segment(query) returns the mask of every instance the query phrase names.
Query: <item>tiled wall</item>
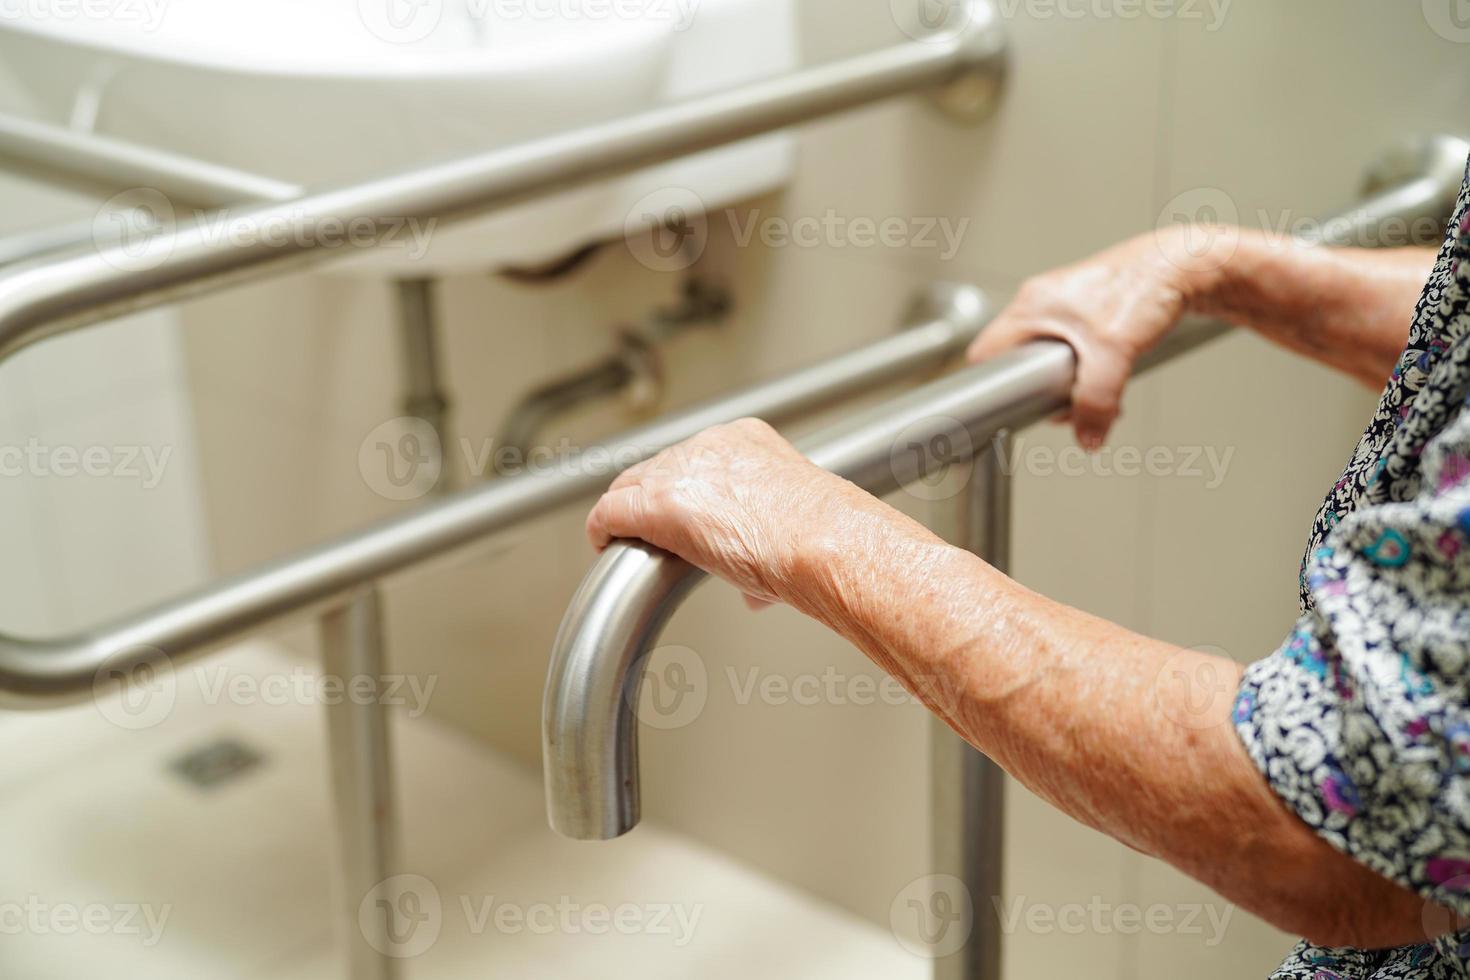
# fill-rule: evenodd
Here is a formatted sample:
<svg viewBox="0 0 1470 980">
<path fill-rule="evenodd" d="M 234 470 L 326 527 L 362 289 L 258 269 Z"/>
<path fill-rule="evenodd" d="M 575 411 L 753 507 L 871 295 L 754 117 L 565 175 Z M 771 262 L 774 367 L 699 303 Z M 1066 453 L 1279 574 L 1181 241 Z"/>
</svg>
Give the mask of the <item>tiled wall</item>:
<svg viewBox="0 0 1470 980">
<path fill-rule="evenodd" d="M 22 352 L 0 370 L 0 595 L 0 616 L 7 632 L 42 636 L 93 624 L 205 580 L 209 569 L 187 376 L 178 339 L 177 318 L 171 311 L 153 311 L 86 332 L 60 337 Z M 4 177 L 0 182 L 0 236 L 92 217 L 96 204 L 83 197 Z"/>
<path fill-rule="evenodd" d="M 917 100 L 900 101 L 802 130 L 797 178 L 786 193 L 749 203 L 767 217 L 968 217 L 959 253 L 946 260 L 931 250 L 738 246 L 718 219 L 701 269 L 731 284 L 740 307 L 727 327 L 684 335 L 668 349 L 670 407 L 875 339 L 893 328 L 914 292 L 936 278 L 967 280 L 1004 293 L 1026 276 L 1152 227 L 1174 195 L 1204 187 L 1224 190 L 1246 223 L 1304 217 L 1351 201 L 1366 161 L 1393 138 L 1470 119 L 1468 48 L 1434 32 L 1417 4 L 1317 0 L 1198 3 L 1176 17 L 1126 16 L 1139 4 L 1003 2 L 1014 40 L 1014 74 L 998 118 L 975 130 L 955 129 Z M 1225 477 L 1019 476 L 1014 573 L 1029 586 L 1144 632 L 1253 659 L 1271 651 L 1293 617 L 1297 560 L 1312 508 L 1335 476 L 1372 402 L 1371 394 L 1246 336 L 1226 341 L 1133 386 L 1117 444 L 1231 453 Z M 728 589 L 706 586 L 665 636 L 696 651 L 710 671 L 709 703 L 692 725 L 643 737 L 647 814 L 883 924 L 900 889 L 927 870 L 926 717 L 912 706 L 741 702 L 749 678 L 874 674 L 852 649 L 784 609 L 751 616 Z M 239 289 L 181 309 L 210 551 L 224 572 L 406 508 L 374 494 L 357 461 L 364 436 L 397 413 L 392 293 L 386 283 L 316 275 Z M 443 674 L 433 710 L 528 764 L 537 766 L 540 690 L 555 622 L 590 559 L 580 534 L 581 511 L 569 511 L 395 585 L 389 603 L 394 657 L 406 669 Z M 479 445 L 529 386 L 608 351 L 617 325 L 672 297 L 678 284 L 615 245 L 567 280 L 538 288 L 474 276 L 440 284 L 457 433 Z M 1007 899 L 1029 905 L 1223 907 L 1223 903 L 1170 870 L 1074 825 L 1017 789 L 1008 806 Z M 1219 944 L 1210 930 L 1019 929 L 1009 937 L 1007 976 L 1263 976 L 1290 940 L 1235 911 Z M 887 3 L 801 0 L 803 45 L 812 62 L 899 40 Z M 157 564 L 186 569 L 189 559 L 156 551 L 180 523 L 156 513 L 144 523 L 150 541 L 117 540 L 109 570 L 144 550 Z M 634 416 L 616 406 L 576 419 L 565 434 L 578 442 L 627 426 Z M 66 553 L 34 600 L 97 569 Z M 1067 434 L 1045 426 L 1026 435 L 1029 446 L 1065 448 Z M 41 556 L 42 525 L 21 520 L 14 532 Z M 87 608 L 116 599 L 89 590 Z"/>
</svg>

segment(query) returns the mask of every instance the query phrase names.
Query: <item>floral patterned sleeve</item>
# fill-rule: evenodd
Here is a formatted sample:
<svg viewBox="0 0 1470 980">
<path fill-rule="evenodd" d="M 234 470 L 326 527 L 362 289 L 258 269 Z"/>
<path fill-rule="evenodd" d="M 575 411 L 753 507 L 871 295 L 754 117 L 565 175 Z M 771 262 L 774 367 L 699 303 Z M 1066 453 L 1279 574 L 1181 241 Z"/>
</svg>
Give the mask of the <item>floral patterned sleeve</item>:
<svg viewBox="0 0 1470 980">
<path fill-rule="evenodd" d="M 1289 638 L 1275 654 L 1249 667 L 1236 700 L 1233 722 L 1252 759 L 1280 798 L 1333 846 L 1427 899 L 1470 917 L 1470 408 L 1470 317 L 1466 284 L 1470 271 L 1470 222 L 1462 208 L 1418 309 L 1406 352 L 1348 469 L 1323 506 L 1302 571 L 1303 612 Z M 1422 956 L 1437 960 L 1428 946 L 1413 949 L 1413 969 L 1384 953 L 1375 967 L 1352 976 L 1431 976 Z M 1339 975 L 1324 969 L 1333 956 L 1298 953 L 1315 970 L 1302 976 Z M 1460 936 L 1444 952 L 1464 957 Z"/>
</svg>

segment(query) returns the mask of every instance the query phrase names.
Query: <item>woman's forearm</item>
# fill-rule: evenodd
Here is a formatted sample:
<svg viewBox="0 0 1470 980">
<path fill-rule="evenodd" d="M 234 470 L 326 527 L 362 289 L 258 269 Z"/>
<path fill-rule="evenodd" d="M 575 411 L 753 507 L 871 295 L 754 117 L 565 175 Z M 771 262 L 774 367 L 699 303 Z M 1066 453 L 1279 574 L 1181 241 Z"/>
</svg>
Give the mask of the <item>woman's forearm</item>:
<svg viewBox="0 0 1470 980">
<path fill-rule="evenodd" d="M 1232 661 L 1155 641 L 1033 594 L 966 552 L 950 547 L 919 525 L 872 513 L 856 514 L 839 539 L 811 544 L 795 581 L 808 583 L 784 599 L 841 633 L 911 689 L 958 732 L 1038 795 L 1075 818 L 1145 853 L 1165 860 L 1281 928 L 1332 946 L 1384 947 L 1424 941 L 1423 901 L 1331 848 L 1276 799 L 1234 735 L 1228 718 L 1242 669 Z"/>
<path fill-rule="evenodd" d="M 1232 229 L 1220 246 L 1231 250 L 1214 271 L 1207 274 L 1205 286 L 1195 291 L 1190 311 L 1225 318 L 1255 330 L 1278 344 L 1344 372 L 1373 387 L 1381 387 L 1404 348 L 1413 311 L 1435 259 L 1434 250 L 1419 248 L 1376 249 L 1315 247 L 1258 232 Z"/>
</svg>

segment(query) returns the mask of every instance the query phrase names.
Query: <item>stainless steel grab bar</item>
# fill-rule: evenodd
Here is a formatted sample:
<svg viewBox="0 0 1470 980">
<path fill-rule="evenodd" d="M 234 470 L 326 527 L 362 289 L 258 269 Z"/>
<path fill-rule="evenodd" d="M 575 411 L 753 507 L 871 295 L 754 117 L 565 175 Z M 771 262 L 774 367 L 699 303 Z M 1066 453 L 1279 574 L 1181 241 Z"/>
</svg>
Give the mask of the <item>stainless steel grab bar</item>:
<svg viewBox="0 0 1470 980">
<path fill-rule="evenodd" d="M 109 197 L 119 193 L 146 188 L 162 194 L 173 206 L 212 209 L 267 201 L 284 202 L 303 195 L 303 187 L 245 171 L 93 133 L 80 132 L 37 120 L 0 112 L 0 164 L 25 177 L 58 186 Z M 99 240 L 95 221 L 14 233 L 0 239 L 0 267 L 90 245 L 96 247 L 113 242 Z"/>
<path fill-rule="evenodd" d="M 234 216 L 261 232 L 243 241 L 201 225 L 151 237 L 140 255 L 133 242 L 43 255 L 0 273 L 0 362 L 25 346 L 63 331 L 335 254 L 338 248 L 374 245 L 408 221 L 448 221 L 783 128 L 899 94 L 929 87 L 942 108 L 960 118 L 977 118 L 987 108 L 1004 72 L 1004 36 L 989 0 L 961 0 L 968 23 L 960 31 L 600 124 L 373 182 L 255 208 Z M 202 652 L 290 614 L 320 607 L 327 669 L 372 671 L 383 655 L 376 580 L 600 489 L 613 474 L 610 467 L 578 464 L 559 475 L 518 477 L 464 493 L 426 510 L 82 634 L 43 641 L 0 636 L 0 702 L 75 697 L 100 684 L 126 680 L 160 659 Z M 357 915 L 363 882 L 384 882 L 392 871 L 391 784 L 385 755 L 387 714 L 380 705 L 329 710 L 346 889 L 342 897 L 350 973 L 357 980 L 392 980 L 400 971 L 381 931 L 370 934 Z M 793 414 L 903 376 L 953 354 L 984 319 L 978 299 L 946 320 L 638 430 L 604 451 L 624 465 L 724 419 L 752 413 Z M 75 169 L 91 168 L 97 144 L 48 146 L 44 139 L 30 142 L 28 152 L 59 152 Z M 22 249 L 68 247 L 64 237 L 22 242 Z M 340 230 L 373 228 L 369 242 Z M 294 237 L 272 234 L 282 227 L 299 229 Z"/>
<path fill-rule="evenodd" d="M 565 836 L 587 840 L 611 840 L 633 829 L 640 817 L 635 701 L 645 665 L 662 629 L 688 593 L 704 577 L 697 569 L 642 542 L 623 542 L 610 546 L 589 572 L 567 610 L 554 645 L 543 707 L 543 754 L 550 823 Z M 953 441 L 956 447 L 984 447 L 998 430 L 1030 424 L 1065 406 L 1074 371 L 1071 350 L 1058 343 L 1036 343 L 990 363 L 959 372 L 801 442 L 800 447 L 815 462 L 880 495 L 920 475 L 892 450 L 897 437 L 922 443 L 948 432 L 958 419 L 970 439 Z M 1440 167 L 1434 180 L 1418 173 L 1378 192 L 1350 211 L 1328 220 L 1316 239 L 1328 244 L 1354 241 L 1390 220 L 1447 219 L 1461 175 Z M 1225 325 L 1198 321 L 1185 326 L 1144 360 L 1145 370 L 1221 334 Z"/>
<path fill-rule="evenodd" d="M 149 239 L 144 250 L 129 246 L 101 247 L 96 253 L 64 257 L 0 276 L 0 359 L 42 338 L 112 316 L 260 276 L 288 264 L 298 266 L 336 256 L 341 249 L 375 246 L 409 221 L 453 221 L 530 198 L 756 136 L 908 92 L 929 90 L 951 107 L 981 106 L 973 94 L 997 87 L 1005 65 L 1004 33 L 989 0 L 966 0 L 965 28 L 952 34 L 912 42 L 595 125 L 370 182 L 252 209 L 236 217 L 260 229 L 300 228 L 301 234 L 219 235 L 206 228 L 186 227 Z M 362 228 L 362 235 L 342 236 L 343 227 Z"/>
<path fill-rule="evenodd" d="M 940 285 L 921 298 L 905 328 L 892 337 L 622 434 L 559 471 L 530 472 L 461 493 L 429 508 L 90 631 L 68 637 L 34 640 L 0 634 L 0 706 L 31 708 L 79 698 L 120 683 L 163 676 L 175 660 L 205 652 L 292 615 L 320 611 L 324 667 L 330 675 L 380 690 L 385 653 L 377 581 L 598 491 L 623 467 L 718 423 L 751 414 L 780 418 L 796 416 L 938 367 L 958 353 L 988 320 L 991 312 L 977 289 Z M 375 697 L 366 702 L 348 698 L 327 709 L 344 888 L 341 895 L 350 976 L 355 980 L 391 980 L 399 974 L 385 922 L 359 920 L 359 905 L 393 874 L 394 818 L 385 700 Z"/>
<path fill-rule="evenodd" d="M 0 112 L 0 163 L 35 179 L 105 196 L 137 188 L 150 188 L 168 197 L 176 207 L 218 208 L 259 201 L 285 202 L 299 197 L 304 190 L 296 185 L 225 166 L 93 133 L 81 132 L 45 122 Z"/>
<path fill-rule="evenodd" d="M 644 674 L 662 630 L 704 575 L 694 567 L 641 541 L 614 543 L 593 566 L 572 599 L 554 642 L 543 705 L 543 761 L 550 825 L 562 834 L 580 840 L 611 840 L 631 830 L 641 818 L 637 704 Z M 1067 405 L 1075 367 L 1074 354 L 1065 344 L 1036 343 L 921 388 L 801 441 L 798 445 L 814 462 L 880 495 L 925 475 L 920 455 L 897 451 L 898 441 L 932 447 L 942 437 L 952 453 L 943 463 L 973 463 L 972 485 L 960 500 L 959 544 L 1004 567 L 1008 560 L 1009 480 L 986 448 L 1004 444 L 1006 430 L 1035 422 Z M 934 959 L 935 980 L 998 980 L 1001 974 L 1001 931 L 979 906 L 1000 893 L 1004 778 L 995 766 L 937 722 L 931 728 L 932 840 L 934 871 L 957 875 L 960 901 L 969 902 L 976 922 L 957 950 Z M 1462 177 L 1451 157 L 1465 160 L 1466 143 L 1441 139 L 1392 182 L 1377 181 L 1376 192 L 1356 208 L 1328 220 L 1309 237 L 1316 244 L 1340 244 L 1364 238 L 1391 219 L 1447 221 Z M 1226 324 L 1192 319 L 1143 359 L 1140 371 L 1162 364 L 1223 334 Z"/>
<path fill-rule="evenodd" d="M 540 470 L 508 477 L 465 491 L 418 511 L 93 630 L 61 638 L 27 639 L 0 634 L 0 701 L 7 707 L 36 706 L 36 700 L 64 701 L 88 694 L 98 679 L 124 681 L 141 665 L 165 656 L 171 660 L 206 651 L 287 616 L 338 603 L 358 589 L 599 491 L 620 469 L 715 424 L 748 415 L 790 418 L 939 366 L 960 351 L 992 313 L 978 289 L 940 285 L 924 297 L 906 328 L 876 343 L 639 427 L 591 449 L 559 471 Z"/>
</svg>

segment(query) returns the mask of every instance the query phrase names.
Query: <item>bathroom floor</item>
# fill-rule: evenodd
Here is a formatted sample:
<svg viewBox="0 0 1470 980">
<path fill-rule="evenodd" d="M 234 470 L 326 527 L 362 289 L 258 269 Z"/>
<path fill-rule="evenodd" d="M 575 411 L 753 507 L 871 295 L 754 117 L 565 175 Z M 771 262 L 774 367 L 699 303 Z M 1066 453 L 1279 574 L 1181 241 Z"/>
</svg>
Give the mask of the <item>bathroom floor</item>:
<svg viewBox="0 0 1470 980">
<path fill-rule="evenodd" d="M 165 710 L 106 700 L 48 713 L 0 715 L 0 836 L 8 842 L 0 869 L 0 975 L 28 980 L 278 978 L 313 980 L 347 975 L 337 948 L 329 787 L 322 707 L 307 695 L 314 676 L 270 644 L 256 643 L 178 669 Z M 614 845 L 565 842 L 546 828 L 539 777 L 427 718 L 399 714 L 394 731 L 403 829 L 402 873 L 415 875 L 413 902 L 398 909 L 427 923 L 403 969 L 405 978 L 662 978 L 778 977 L 918 979 L 931 971 L 885 931 L 678 836 L 647 824 Z"/>
</svg>

